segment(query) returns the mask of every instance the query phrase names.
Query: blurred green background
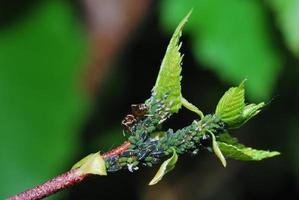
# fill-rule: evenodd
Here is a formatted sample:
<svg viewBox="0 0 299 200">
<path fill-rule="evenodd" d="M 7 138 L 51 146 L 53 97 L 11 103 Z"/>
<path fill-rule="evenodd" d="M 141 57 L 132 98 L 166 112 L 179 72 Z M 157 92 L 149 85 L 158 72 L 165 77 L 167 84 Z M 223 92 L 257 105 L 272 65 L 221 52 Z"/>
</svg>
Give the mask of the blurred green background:
<svg viewBox="0 0 299 200">
<path fill-rule="evenodd" d="M 183 32 L 183 45 L 182 50 L 184 54 L 182 90 L 185 97 L 198 106 L 206 113 L 213 112 L 218 100 L 226 89 L 246 78 L 247 97 L 249 101 L 264 101 L 269 104 L 262 113 L 239 130 L 233 132 L 244 144 L 261 149 L 270 149 L 282 152 L 280 157 L 260 162 L 245 162 L 229 161 L 227 169 L 223 169 L 216 159 L 207 152 L 202 152 L 197 156 L 182 156 L 175 170 L 156 186 L 148 188 L 147 183 L 155 173 L 156 168 L 142 169 L 133 174 L 126 171 L 120 172 L 107 177 L 94 178 L 52 197 L 52 199 L 195 199 L 207 200 L 222 199 L 236 200 L 243 199 L 299 199 L 299 78 L 299 0 L 166 0 L 162 1 L 142 0 L 75 0 L 46 0 L 42 1 L 0 0 L 0 199 L 22 191 L 67 170 L 81 157 L 91 152 L 108 150 L 116 146 L 123 140 L 120 122 L 124 115 L 129 112 L 130 104 L 142 102 L 148 98 L 169 40 L 173 31 L 180 20 L 193 7 L 193 13 Z M 180 128 L 190 123 L 197 116 L 183 110 L 168 121 L 167 127 Z"/>
</svg>

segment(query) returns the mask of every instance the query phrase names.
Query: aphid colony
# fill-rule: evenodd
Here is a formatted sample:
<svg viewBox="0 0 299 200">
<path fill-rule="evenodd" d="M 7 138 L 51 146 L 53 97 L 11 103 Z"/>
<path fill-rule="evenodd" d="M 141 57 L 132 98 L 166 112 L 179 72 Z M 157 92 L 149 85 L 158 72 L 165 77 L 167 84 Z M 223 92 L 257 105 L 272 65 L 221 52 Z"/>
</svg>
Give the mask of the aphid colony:
<svg viewBox="0 0 299 200">
<path fill-rule="evenodd" d="M 127 115 L 122 122 L 125 132 L 129 133 L 129 139 L 130 145 L 128 149 L 117 155 L 105 158 L 108 171 L 113 172 L 117 171 L 125 167 L 130 171 L 138 170 L 138 165 L 141 164 L 145 166 L 151 166 L 159 162 L 161 158 L 171 153 L 171 148 L 175 149 L 177 153 L 181 154 L 188 152 L 195 154 L 202 148 L 209 148 L 211 145 L 211 139 L 208 132 L 213 132 L 216 136 L 219 132 L 223 132 L 225 128 L 224 125 L 216 115 L 206 115 L 200 122 L 195 121 L 190 125 L 175 132 L 171 129 L 164 131 L 158 130 L 159 125 L 171 115 L 163 100 L 157 100 L 152 98 L 144 104 L 136 104 L 131 106 L 132 113 Z"/>
<path fill-rule="evenodd" d="M 167 110 L 163 100 L 149 99 L 146 104 L 135 104 L 131 106 L 132 113 L 125 116 L 126 117 L 122 120 L 122 124 L 125 132 L 129 133 L 129 137 L 128 139 L 131 145 L 130 145 L 129 149 L 125 151 L 120 154 L 109 157 L 106 160 L 108 171 L 112 172 L 120 170 L 122 167 L 126 166 L 131 171 L 139 169 L 136 167 L 141 161 L 144 165 L 151 166 L 153 164 L 158 162 L 160 157 L 165 156 L 162 148 L 157 148 L 158 140 L 159 139 L 150 137 L 150 133 L 155 131 L 161 121 L 170 116 L 169 110 Z"/>
</svg>

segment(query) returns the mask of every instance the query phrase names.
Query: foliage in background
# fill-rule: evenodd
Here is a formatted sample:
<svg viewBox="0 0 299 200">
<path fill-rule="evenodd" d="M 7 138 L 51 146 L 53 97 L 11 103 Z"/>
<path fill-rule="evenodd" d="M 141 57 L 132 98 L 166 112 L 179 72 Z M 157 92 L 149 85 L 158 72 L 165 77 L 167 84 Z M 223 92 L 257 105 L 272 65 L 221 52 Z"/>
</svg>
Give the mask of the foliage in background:
<svg viewBox="0 0 299 200">
<path fill-rule="evenodd" d="M 78 112 L 83 111 L 81 96 L 75 93 L 73 89 L 75 80 L 72 84 L 68 83 L 77 74 L 84 49 L 84 42 L 78 34 L 79 26 L 72 21 L 69 5 L 53 3 L 32 8 L 33 14 L 28 17 L 22 16 L 13 27 L 2 29 L 0 33 L 0 131 L 1 136 L 0 147 L 1 178 L 0 185 L 0 199 L 9 194 L 22 190 L 55 174 L 58 168 L 67 163 L 69 159 L 64 153 L 70 155 L 71 147 L 78 136 L 74 135 L 71 140 L 67 137 L 72 133 L 76 135 L 76 126 L 67 125 L 79 117 Z M 242 184 L 237 193 L 233 192 L 236 188 L 230 190 L 225 186 L 209 187 L 213 194 L 209 199 L 213 198 L 218 199 L 217 193 L 222 191 L 224 196 L 228 194 L 235 195 L 236 199 L 255 199 L 254 196 L 270 198 L 264 195 L 291 194 L 293 177 L 290 167 L 299 172 L 298 149 L 298 114 L 294 116 L 297 107 L 292 107 L 292 102 L 298 102 L 298 94 L 296 90 L 298 69 L 298 63 L 286 65 L 283 71 L 277 72 L 276 64 L 266 79 L 265 84 L 260 77 L 260 71 L 254 67 L 248 74 L 258 75 L 254 78 L 248 77 L 240 68 L 244 69 L 243 65 L 234 67 L 227 73 L 225 67 L 221 68 L 221 59 L 226 61 L 231 58 L 230 51 L 226 52 L 226 47 L 212 48 L 217 50 L 211 62 L 220 63 L 218 68 L 214 69 L 214 64 L 209 64 L 208 58 L 201 57 L 199 47 L 195 47 L 194 42 L 200 45 L 207 43 L 202 49 L 207 49 L 209 44 L 218 45 L 218 40 L 231 40 L 224 44 L 228 47 L 239 45 L 236 59 L 248 45 L 243 46 L 243 42 L 238 39 L 240 34 L 236 34 L 238 40 L 234 40 L 234 30 L 238 33 L 239 29 L 231 30 L 233 25 L 228 24 L 228 7 L 234 5 L 231 9 L 237 10 L 235 1 L 227 1 L 226 5 L 220 0 L 214 7 L 208 6 L 202 8 L 198 6 L 212 4 L 208 1 L 176 1 L 164 0 L 162 4 L 161 15 L 164 26 L 170 33 L 181 18 L 190 8 L 194 8 L 192 19 L 186 27 L 192 37 L 191 43 L 195 48 L 194 54 L 203 65 L 219 74 L 223 72 L 229 76 L 238 77 L 233 79 L 223 78 L 227 84 L 233 81 L 236 85 L 245 78 L 249 79 L 248 83 L 250 98 L 257 98 L 256 88 L 259 94 L 262 90 L 271 91 L 273 86 L 266 89 L 265 85 L 272 78 L 274 83 L 278 72 L 282 80 L 276 88 L 281 96 L 271 103 L 271 112 L 277 115 L 264 113 L 264 119 L 261 123 L 257 122 L 245 127 L 244 132 L 259 129 L 258 125 L 263 125 L 262 129 L 268 131 L 262 136 L 253 132 L 249 140 L 253 143 L 262 145 L 265 140 L 281 149 L 288 147 L 289 151 L 283 151 L 283 156 L 275 162 L 275 167 L 266 165 L 258 170 L 252 165 L 246 170 L 251 174 L 250 170 L 255 170 L 256 176 L 242 176 L 238 178 L 231 176 L 233 183 L 238 184 L 240 179 Z M 272 40 L 273 36 L 279 40 L 284 36 L 284 41 L 298 53 L 298 37 L 297 21 L 298 0 L 280 0 L 254 1 L 248 0 L 238 4 L 242 10 L 250 9 L 253 14 L 243 13 L 239 14 L 231 13 L 232 22 L 239 20 L 238 26 L 244 29 L 244 25 L 249 24 L 253 21 L 261 20 L 262 28 L 258 25 L 249 27 L 245 35 L 252 34 L 259 40 L 255 32 L 262 33 Z M 105 107 L 117 96 L 118 100 L 123 96 L 110 92 L 115 88 L 123 90 L 127 97 L 132 95 L 132 91 L 127 89 L 137 88 L 141 91 L 140 87 L 119 83 L 120 79 L 129 79 L 131 74 L 136 74 L 133 69 L 140 74 L 140 67 L 144 61 L 144 57 L 136 57 L 140 48 L 132 45 L 129 52 L 134 52 L 134 56 L 128 54 L 123 60 L 131 65 L 121 65 L 116 70 L 123 69 L 120 73 L 107 78 L 111 83 L 104 95 L 109 100 L 99 102 L 101 107 Z M 99 126 L 111 122 L 108 128 L 97 132 L 106 134 L 93 136 L 90 140 L 93 145 L 86 145 L 90 152 L 101 146 L 103 151 L 111 149 L 121 142 L 119 119 L 113 119 L 100 115 L 93 124 L 101 122 Z M 137 30 L 145 34 L 151 33 L 145 42 L 134 37 L 133 41 L 139 45 L 149 45 L 148 51 L 153 53 L 145 59 L 150 63 L 157 56 L 160 60 L 161 55 L 158 49 L 161 45 L 151 41 L 161 41 L 161 33 L 158 37 L 155 33 L 160 33 L 156 25 L 151 24 L 154 13 L 149 13 L 147 27 Z M 284 126 L 273 126 L 273 120 L 279 124 L 283 124 L 291 119 L 293 113 L 292 135 L 290 136 Z M 204 195 L 205 186 L 199 190 L 191 187 L 186 191 L 193 191 L 192 195 Z M 281 55 L 291 56 L 283 48 L 277 59 L 281 64 Z M 275 24 L 282 34 L 269 29 L 268 25 Z M 254 55 L 254 62 L 260 58 L 259 51 L 249 53 Z M 37 164 L 32 162 L 37 156 L 44 161 Z M 262 188 L 252 182 L 260 179 L 260 184 L 267 185 Z M 227 33 L 230 29 L 233 35 L 219 36 L 220 32 Z M 274 135 L 272 131 L 280 128 L 281 135 Z M 276 176 L 267 176 L 266 170 L 271 170 Z M 204 22 L 196 16 L 209 16 Z M 197 27 L 208 27 L 199 31 L 196 27 L 199 22 L 203 24 Z M 127 187 L 123 190 L 131 190 L 131 196 L 137 191 Z M 272 41 L 274 52 L 277 48 L 276 41 Z M 218 174 L 214 170 L 210 170 L 210 176 Z M 198 177 L 191 168 L 189 174 Z M 256 46 L 256 40 L 247 43 Z M 34 92 L 35 88 L 40 88 L 41 93 Z M 244 4 L 254 4 L 245 9 Z M 185 181 L 186 185 L 193 186 L 191 182 Z M 250 16 L 257 19 L 250 20 L 245 17 Z M 45 67 L 47 74 L 39 67 Z M 217 27 L 212 26 L 217 19 Z M 61 64 L 68 61 L 74 64 Z M 22 103 L 18 108 L 15 102 Z M 79 192 L 73 191 L 76 198 Z M 38 76 L 32 74 L 39 70 Z M 273 11 L 266 10 L 268 5 Z M 185 192 L 180 190 L 180 194 L 188 194 Z M 290 161 L 297 164 L 292 166 Z M 222 24 L 223 28 L 216 28 Z M 28 51 L 29 47 L 35 51 Z M 283 118 L 276 118 L 282 114 Z M 240 198 L 240 194 L 247 195 Z M 202 41 L 207 38 L 211 41 Z M 132 178 L 131 184 L 136 180 Z M 289 74 L 285 73 L 286 67 Z M 292 81 L 288 75 L 292 75 Z M 121 115 L 127 111 L 121 111 Z M 169 189 L 163 193 L 169 193 Z M 36 150 L 42 152 L 37 154 Z M 136 63 L 140 63 L 137 68 Z"/>
<path fill-rule="evenodd" d="M 285 38 L 285 41 L 288 46 L 293 53 L 297 56 L 298 59 L 299 55 L 299 28 L 298 24 L 299 14 L 299 0 L 268 0 L 267 2 L 272 8 L 275 14 L 277 20 L 277 24 L 279 28 L 280 28 Z"/>
<path fill-rule="evenodd" d="M 0 199 L 17 192 L 21 191 L 54 175 L 67 163 L 73 158 L 75 150 L 75 144 L 78 144 L 78 135 L 79 121 L 86 106 L 86 101 L 79 92 L 79 76 L 80 68 L 83 64 L 84 53 L 86 44 L 80 32 L 80 28 L 73 19 L 70 7 L 63 1 L 46 1 L 21 21 L 0 32 L 0 125 L 0 161 L 1 165 L 0 178 Z"/>
<path fill-rule="evenodd" d="M 161 18 L 163 26 L 169 31 L 175 27 L 177 22 L 190 8 L 194 9 L 192 20 L 187 28 L 192 38 L 193 51 L 198 61 L 208 68 L 214 71 L 222 80 L 236 84 L 245 78 L 249 79 L 248 86 L 248 91 L 250 98 L 263 99 L 269 98 L 282 66 L 282 59 L 280 53 L 271 33 L 269 22 L 266 15 L 265 9 L 260 1 L 234 0 L 188 0 L 184 1 L 176 0 L 166 0 L 162 2 L 161 11 Z"/>
</svg>

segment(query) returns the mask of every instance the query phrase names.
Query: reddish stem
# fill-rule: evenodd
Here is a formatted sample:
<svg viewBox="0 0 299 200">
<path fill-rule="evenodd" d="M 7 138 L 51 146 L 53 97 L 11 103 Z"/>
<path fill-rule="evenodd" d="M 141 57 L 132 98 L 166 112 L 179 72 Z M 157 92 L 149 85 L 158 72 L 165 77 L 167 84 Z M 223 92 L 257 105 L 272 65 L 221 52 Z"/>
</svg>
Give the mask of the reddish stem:
<svg viewBox="0 0 299 200">
<path fill-rule="evenodd" d="M 115 155 L 119 155 L 121 153 L 125 151 L 129 148 L 130 144 L 131 143 L 127 141 L 123 143 L 123 144 L 116 148 L 108 152 L 102 154 L 102 157 L 105 158 L 110 157 Z"/>
<path fill-rule="evenodd" d="M 51 195 L 61 190 L 65 189 L 82 181 L 91 176 L 90 174 L 84 174 L 80 171 L 77 169 L 73 169 L 52 179 L 47 181 L 28 190 L 16 195 L 9 198 L 7 199 L 10 200 L 37 200 Z M 129 148 L 130 144 L 131 143 L 127 141 L 118 147 L 110 151 L 103 154 L 102 155 L 103 158 L 107 158 L 112 156 L 121 154 L 123 152 Z"/>
<path fill-rule="evenodd" d="M 83 174 L 77 169 L 73 169 L 46 182 L 36 186 L 32 188 L 17 195 L 10 197 L 9 200 L 32 200 L 41 199 L 57 192 L 65 188 L 69 187 L 78 183 L 85 179 L 85 178 L 89 176 L 87 174 Z"/>
</svg>

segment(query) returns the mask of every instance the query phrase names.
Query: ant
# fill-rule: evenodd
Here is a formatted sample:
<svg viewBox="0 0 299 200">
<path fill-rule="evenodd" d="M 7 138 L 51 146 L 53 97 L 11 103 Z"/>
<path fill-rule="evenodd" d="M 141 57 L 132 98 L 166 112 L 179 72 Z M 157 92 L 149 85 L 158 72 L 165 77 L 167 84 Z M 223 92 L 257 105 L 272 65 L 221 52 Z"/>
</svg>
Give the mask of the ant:
<svg viewBox="0 0 299 200">
<path fill-rule="evenodd" d="M 147 113 L 148 109 L 148 107 L 144 104 L 132 104 L 131 106 L 131 110 L 132 114 L 127 114 L 124 119 L 123 119 L 121 123 L 125 130 L 131 132 L 130 129 L 133 125 L 135 123 L 140 119 Z"/>
</svg>

